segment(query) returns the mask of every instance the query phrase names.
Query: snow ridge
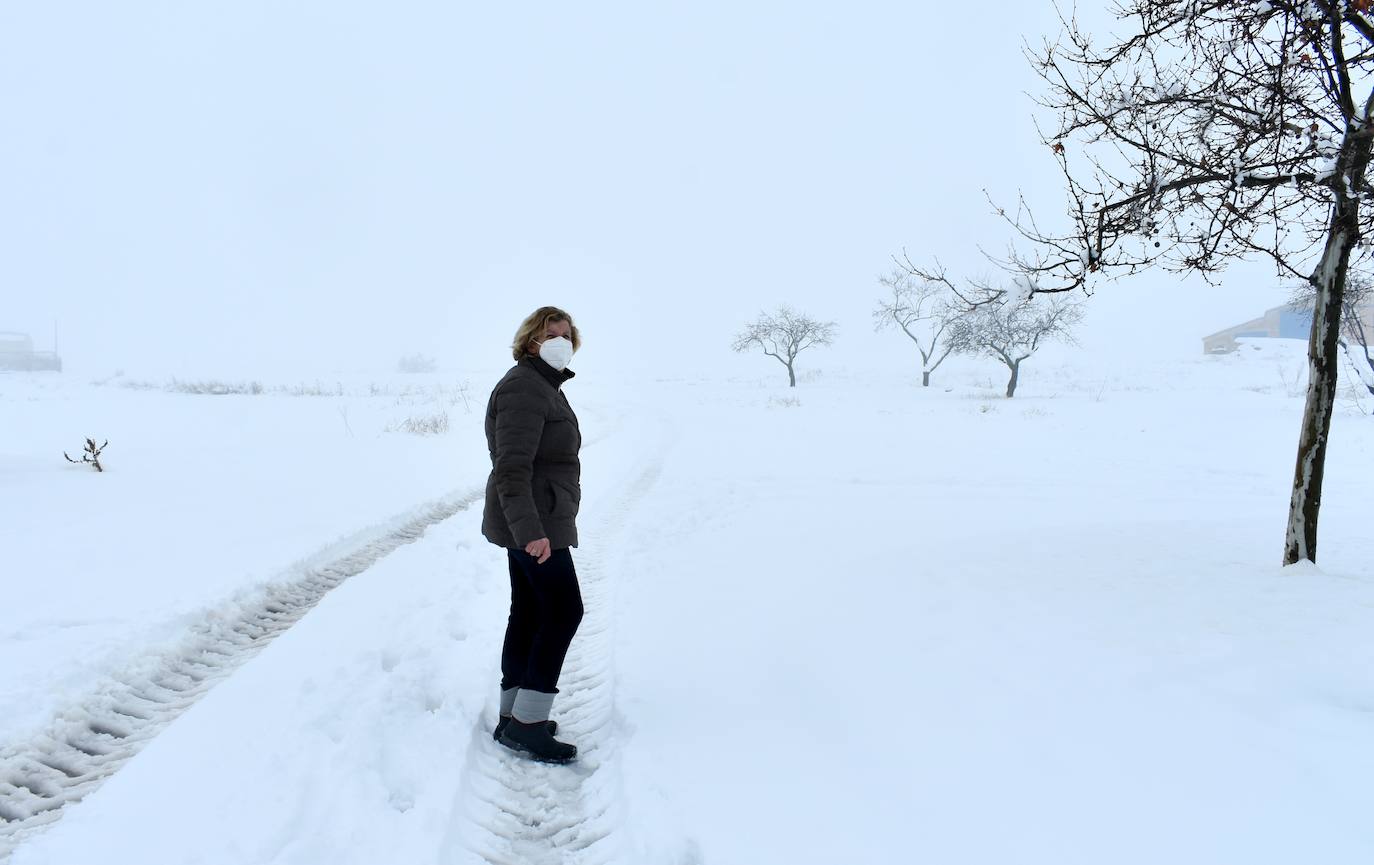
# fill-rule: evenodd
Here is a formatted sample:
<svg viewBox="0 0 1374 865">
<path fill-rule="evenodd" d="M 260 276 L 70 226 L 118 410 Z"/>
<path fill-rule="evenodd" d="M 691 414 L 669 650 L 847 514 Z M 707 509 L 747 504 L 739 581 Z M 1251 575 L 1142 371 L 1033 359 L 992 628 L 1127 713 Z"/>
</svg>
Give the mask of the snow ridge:
<svg viewBox="0 0 1374 865">
<path fill-rule="evenodd" d="M 26 741 L 0 747 L 0 861 L 5 861 L 23 839 L 59 820 L 66 806 L 82 800 L 142 749 L 157 734 L 217 684 L 298 621 L 330 591 L 399 547 L 420 539 L 428 528 L 483 500 L 484 490 L 472 490 L 443 497 L 323 550 L 284 579 L 211 609 L 178 645 L 140 658 L 87 696 L 58 713 L 46 727 Z"/>
<path fill-rule="evenodd" d="M 471 861 L 472 855 L 490 865 L 551 865 L 555 863 L 598 865 L 619 860 L 623 851 L 614 828 L 621 824 L 621 775 L 617 755 L 618 741 L 613 682 L 613 632 L 616 561 L 611 552 L 618 547 L 629 515 L 657 481 L 664 462 L 661 454 L 628 483 L 625 490 L 595 531 L 586 533 L 593 541 L 582 546 L 576 561 L 586 611 L 565 663 L 553 716 L 560 722 L 560 736 L 579 745 L 579 760 L 568 766 L 542 765 L 517 756 L 493 741 L 494 712 L 481 719 L 472 734 L 458 810 L 462 818 L 450 848 L 450 862 Z"/>
</svg>

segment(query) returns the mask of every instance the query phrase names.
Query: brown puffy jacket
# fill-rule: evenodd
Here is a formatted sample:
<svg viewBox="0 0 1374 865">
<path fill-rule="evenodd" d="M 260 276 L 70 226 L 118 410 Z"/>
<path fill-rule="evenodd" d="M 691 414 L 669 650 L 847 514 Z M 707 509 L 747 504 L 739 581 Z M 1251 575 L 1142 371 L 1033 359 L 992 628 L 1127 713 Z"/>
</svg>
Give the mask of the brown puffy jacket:
<svg viewBox="0 0 1374 865">
<path fill-rule="evenodd" d="M 485 429 L 492 466 L 487 486 L 481 533 L 491 542 L 507 548 L 522 549 L 530 542 L 548 536 L 551 550 L 578 546 L 576 518 L 580 505 L 580 430 L 577 418 L 560 386 L 575 375 L 571 370 L 557 371 L 540 358 L 528 354 L 509 370 L 493 390 L 487 406 Z"/>
</svg>

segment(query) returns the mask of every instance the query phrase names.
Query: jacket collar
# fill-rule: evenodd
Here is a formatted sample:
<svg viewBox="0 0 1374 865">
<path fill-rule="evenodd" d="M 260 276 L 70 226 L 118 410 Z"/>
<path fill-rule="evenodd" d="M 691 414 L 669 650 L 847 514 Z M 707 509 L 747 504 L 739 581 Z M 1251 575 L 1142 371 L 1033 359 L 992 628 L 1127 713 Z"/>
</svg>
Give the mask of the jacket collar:
<svg viewBox="0 0 1374 865">
<path fill-rule="evenodd" d="M 555 369 L 544 360 L 536 355 L 527 354 L 519 360 L 519 364 L 527 366 L 539 372 L 557 391 L 563 383 L 575 377 L 575 373 L 570 369 L 566 368 L 561 371 Z"/>
</svg>

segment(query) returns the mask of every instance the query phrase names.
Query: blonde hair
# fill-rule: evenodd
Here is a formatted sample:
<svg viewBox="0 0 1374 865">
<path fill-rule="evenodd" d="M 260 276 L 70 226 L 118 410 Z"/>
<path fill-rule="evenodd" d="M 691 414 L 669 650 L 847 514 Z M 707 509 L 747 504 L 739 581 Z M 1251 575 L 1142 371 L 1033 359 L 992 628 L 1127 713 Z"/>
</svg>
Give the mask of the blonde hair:
<svg viewBox="0 0 1374 865">
<path fill-rule="evenodd" d="M 512 347 L 513 358 L 518 361 L 528 353 L 527 348 L 529 342 L 537 336 L 542 339 L 549 323 L 566 321 L 570 327 L 569 337 L 575 350 L 580 349 L 581 341 L 579 331 L 568 313 L 556 307 L 546 306 L 538 309 L 526 318 L 517 330 Z"/>
</svg>

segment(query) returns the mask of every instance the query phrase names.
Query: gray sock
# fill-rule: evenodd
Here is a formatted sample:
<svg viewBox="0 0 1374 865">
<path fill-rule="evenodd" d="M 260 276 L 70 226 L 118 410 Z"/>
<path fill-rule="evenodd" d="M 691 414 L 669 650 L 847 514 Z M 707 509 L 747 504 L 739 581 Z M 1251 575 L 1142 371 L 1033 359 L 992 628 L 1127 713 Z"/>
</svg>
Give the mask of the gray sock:
<svg viewBox="0 0 1374 865">
<path fill-rule="evenodd" d="M 528 724 L 544 722 L 548 720 L 555 694 L 539 692 L 521 688 L 515 698 L 512 710 L 512 716 L 522 723 Z"/>
<path fill-rule="evenodd" d="M 514 687 L 509 689 L 504 689 L 500 691 L 500 706 L 499 713 L 502 717 L 511 715 L 518 691 L 518 687 Z"/>
</svg>

